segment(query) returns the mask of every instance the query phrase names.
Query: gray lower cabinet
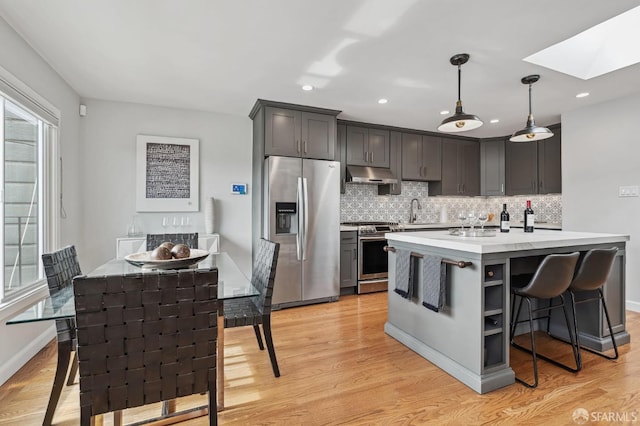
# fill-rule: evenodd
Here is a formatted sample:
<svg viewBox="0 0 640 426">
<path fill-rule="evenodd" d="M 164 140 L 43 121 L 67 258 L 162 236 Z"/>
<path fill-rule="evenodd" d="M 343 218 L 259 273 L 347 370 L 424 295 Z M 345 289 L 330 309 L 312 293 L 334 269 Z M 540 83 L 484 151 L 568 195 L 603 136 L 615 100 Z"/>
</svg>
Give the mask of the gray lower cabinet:
<svg viewBox="0 0 640 426">
<path fill-rule="evenodd" d="M 331 115 L 267 106 L 265 110 L 265 155 L 297 157 L 332 160 L 336 160 L 336 117 Z"/>
<path fill-rule="evenodd" d="M 505 141 L 503 137 L 498 139 L 482 140 L 480 146 L 480 159 L 481 195 L 486 196 L 501 196 L 505 195 Z"/>
<path fill-rule="evenodd" d="M 442 145 L 441 138 L 433 136 L 416 134 L 402 133 L 402 179 L 416 181 L 440 181 L 442 174 L 442 162 L 441 149 Z"/>
<path fill-rule="evenodd" d="M 480 147 L 479 142 L 475 141 L 459 140 L 454 139 L 442 138 L 442 180 L 429 183 L 429 195 L 458 195 L 475 196 L 480 195 Z"/>
<path fill-rule="evenodd" d="M 397 179 L 398 183 L 393 184 L 378 185 L 378 195 L 400 195 L 402 183 L 401 184 L 402 164 L 402 156 L 401 133 L 394 131 L 390 131 L 390 170 Z"/>
<path fill-rule="evenodd" d="M 346 138 L 347 150 L 347 165 L 378 167 L 390 168 L 390 131 L 386 130 L 347 125 L 347 134 Z"/>
<path fill-rule="evenodd" d="M 340 252 L 340 288 L 355 288 L 357 285 L 357 231 L 341 231 Z"/>
</svg>

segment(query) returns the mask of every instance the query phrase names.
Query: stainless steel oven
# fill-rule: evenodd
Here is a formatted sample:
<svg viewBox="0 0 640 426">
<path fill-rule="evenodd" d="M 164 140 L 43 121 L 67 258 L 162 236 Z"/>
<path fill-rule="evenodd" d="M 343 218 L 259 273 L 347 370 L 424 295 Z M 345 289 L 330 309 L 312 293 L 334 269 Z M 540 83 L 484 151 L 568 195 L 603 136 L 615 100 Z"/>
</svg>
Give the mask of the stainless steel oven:
<svg viewBox="0 0 640 426">
<path fill-rule="evenodd" d="M 387 242 L 383 235 L 377 236 L 363 236 L 358 238 L 358 281 L 388 277 L 388 269 L 387 254 L 383 249 Z"/>
<path fill-rule="evenodd" d="M 349 223 L 358 226 L 358 294 L 387 290 L 388 284 L 388 255 L 383 249 L 387 242 L 383 234 L 398 230 L 397 224 L 384 222 L 370 222 L 366 223 Z"/>
</svg>

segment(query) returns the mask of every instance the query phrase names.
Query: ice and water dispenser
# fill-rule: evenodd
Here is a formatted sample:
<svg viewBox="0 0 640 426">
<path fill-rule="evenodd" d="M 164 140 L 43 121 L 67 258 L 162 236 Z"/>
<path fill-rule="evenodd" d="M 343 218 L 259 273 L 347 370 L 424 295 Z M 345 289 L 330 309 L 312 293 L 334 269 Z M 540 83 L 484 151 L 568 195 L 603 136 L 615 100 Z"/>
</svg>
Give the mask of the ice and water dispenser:
<svg viewBox="0 0 640 426">
<path fill-rule="evenodd" d="M 297 234 L 298 231 L 297 226 L 298 221 L 297 214 L 297 206 L 295 202 L 275 202 L 276 216 L 276 234 Z"/>
</svg>

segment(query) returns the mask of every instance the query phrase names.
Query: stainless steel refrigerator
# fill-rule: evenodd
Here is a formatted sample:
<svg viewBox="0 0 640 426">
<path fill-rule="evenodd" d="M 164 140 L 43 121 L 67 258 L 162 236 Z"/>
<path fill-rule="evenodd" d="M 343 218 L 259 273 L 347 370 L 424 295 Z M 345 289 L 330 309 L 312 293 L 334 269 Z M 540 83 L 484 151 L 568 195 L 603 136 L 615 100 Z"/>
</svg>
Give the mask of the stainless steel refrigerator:
<svg viewBox="0 0 640 426">
<path fill-rule="evenodd" d="M 265 159 L 264 178 L 264 200 L 263 215 L 264 237 L 280 244 L 272 303 L 277 308 L 338 299 L 340 289 L 339 285 L 340 189 L 340 162 L 272 156 Z"/>
</svg>

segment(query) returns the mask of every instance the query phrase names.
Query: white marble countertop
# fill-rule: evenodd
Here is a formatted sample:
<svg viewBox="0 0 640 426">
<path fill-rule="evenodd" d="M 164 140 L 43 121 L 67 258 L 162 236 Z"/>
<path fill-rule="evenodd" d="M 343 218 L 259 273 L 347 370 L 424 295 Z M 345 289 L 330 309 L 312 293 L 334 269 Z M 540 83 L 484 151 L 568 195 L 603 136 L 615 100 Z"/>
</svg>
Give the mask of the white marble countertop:
<svg viewBox="0 0 640 426">
<path fill-rule="evenodd" d="M 532 233 L 526 233 L 519 229 L 513 229 L 508 233 L 497 232 L 495 236 L 487 237 L 465 237 L 450 235 L 448 231 L 397 232 L 384 234 L 390 245 L 395 241 L 475 253 L 496 253 L 508 251 L 519 251 L 563 247 L 577 245 L 601 244 L 622 242 L 630 240 L 628 235 L 547 230 L 539 229 Z"/>
<path fill-rule="evenodd" d="M 358 231 L 358 226 L 344 225 L 341 224 L 340 227 L 340 231 Z"/>
</svg>

